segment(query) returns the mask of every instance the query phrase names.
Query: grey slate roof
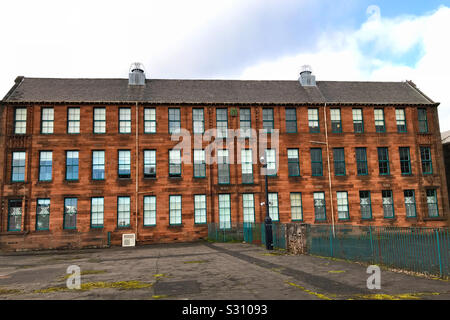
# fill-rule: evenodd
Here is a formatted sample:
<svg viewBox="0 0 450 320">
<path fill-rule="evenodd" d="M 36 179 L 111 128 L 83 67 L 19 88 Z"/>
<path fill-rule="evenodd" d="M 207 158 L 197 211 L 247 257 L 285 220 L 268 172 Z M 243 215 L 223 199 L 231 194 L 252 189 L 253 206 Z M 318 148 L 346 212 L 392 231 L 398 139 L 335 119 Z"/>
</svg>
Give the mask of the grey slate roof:
<svg viewBox="0 0 450 320">
<path fill-rule="evenodd" d="M 4 98 L 2 102 L 31 103 L 120 103 L 135 102 L 181 104 L 185 103 L 198 104 L 292 104 L 325 103 L 384 104 L 434 104 L 434 102 L 418 91 L 411 85 L 405 82 L 355 82 L 333 81 L 318 81 L 315 87 L 302 87 L 298 81 L 267 81 L 245 80 L 182 80 L 160 79 L 146 79 L 146 86 L 128 86 L 128 79 L 69 79 L 47 78 L 18 78 L 16 84 Z"/>
</svg>

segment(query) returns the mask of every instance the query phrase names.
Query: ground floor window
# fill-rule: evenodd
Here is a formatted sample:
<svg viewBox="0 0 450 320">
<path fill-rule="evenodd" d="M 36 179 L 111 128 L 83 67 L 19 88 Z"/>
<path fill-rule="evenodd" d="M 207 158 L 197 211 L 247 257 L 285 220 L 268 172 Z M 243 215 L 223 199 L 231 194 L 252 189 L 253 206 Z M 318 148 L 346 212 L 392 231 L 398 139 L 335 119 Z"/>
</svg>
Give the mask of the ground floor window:
<svg viewBox="0 0 450 320">
<path fill-rule="evenodd" d="M 180 225 L 182 222 L 182 214 L 181 199 L 181 195 L 170 195 L 169 198 L 169 224 L 172 225 Z"/>
<path fill-rule="evenodd" d="M 251 193 L 247 193 L 242 195 L 243 201 L 243 222 L 246 223 L 254 223 L 255 221 L 254 200 L 254 195 Z"/>
<path fill-rule="evenodd" d="M 437 198 L 436 193 L 436 189 L 427 189 L 426 192 L 427 196 L 427 200 L 428 212 L 429 217 L 435 217 L 439 216 L 438 209 Z"/>
<path fill-rule="evenodd" d="M 404 190 L 404 196 L 406 213 L 406 217 L 416 217 L 416 212 L 415 197 L 414 190 Z"/>
<path fill-rule="evenodd" d="M 278 221 L 279 219 L 279 213 L 278 198 L 278 194 L 276 193 L 270 193 L 268 194 L 269 202 L 269 212 L 270 218 L 274 221 Z"/>
<path fill-rule="evenodd" d="M 303 220 L 302 211 L 302 202 L 301 193 L 290 193 L 291 209 L 291 217 L 292 221 L 299 221 Z"/>
<path fill-rule="evenodd" d="M 219 228 L 222 229 L 226 229 L 231 228 L 231 209 L 230 198 L 230 194 L 219 194 Z"/>
<path fill-rule="evenodd" d="M 325 199 L 324 192 L 314 192 L 314 205 L 315 215 L 315 219 L 319 221 L 321 220 L 325 220 L 326 218 L 326 212 Z"/>
<path fill-rule="evenodd" d="M 76 225 L 77 207 L 77 198 L 65 198 L 64 201 L 64 229 L 76 229 Z"/>
<path fill-rule="evenodd" d="M 194 198 L 194 213 L 195 211 L 194 218 L 194 222 L 197 224 L 204 224 L 207 222 L 206 211 L 206 195 L 195 195 Z"/>
<path fill-rule="evenodd" d="M 394 218 L 394 205 L 392 191 L 390 190 L 383 190 L 382 193 L 382 199 L 384 215 L 385 218 Z"/>
<path fill-rule="evenodd" d="M 37 199 L 37 203 L 36 224 L 36 230 L 49 230 L 49 226 L 50 206 L 50 199 Z"/>
<path fill-rule="evenodd" d="M 370 191 L 361 191 L 359 192 L 360 196 L 360 202 L 361 218 L 364 219 L 371 219 L 372 217 L 371 200 Z"/>
<path fill-rule="evenodd" d="M 22 200 L 9 200 L 8 203 L 8 231 L 21 231 L 22 219 Z"/>
<path fill-rule="evenodd" d="M 337 192 L 337 203 L 338 215 L 338 219 L 345 220 L 345 219 L 349 219 L 349 212 L 348 199 L 348 195 L 346 191 L 339 191 L 341 192 Z"/>
<path fill-rule="evenodd" d="M 104 215 L 104 198 L 102 197 L 94 197 L 96 198 L 91 198 L 91 228 L 101 228 L 103 227 Z"/>
<path fill-rule="evenodd" d="M 144 196 L 144 226 L 152 226 L 156 225 L 156 196 Z"/>
</svg>

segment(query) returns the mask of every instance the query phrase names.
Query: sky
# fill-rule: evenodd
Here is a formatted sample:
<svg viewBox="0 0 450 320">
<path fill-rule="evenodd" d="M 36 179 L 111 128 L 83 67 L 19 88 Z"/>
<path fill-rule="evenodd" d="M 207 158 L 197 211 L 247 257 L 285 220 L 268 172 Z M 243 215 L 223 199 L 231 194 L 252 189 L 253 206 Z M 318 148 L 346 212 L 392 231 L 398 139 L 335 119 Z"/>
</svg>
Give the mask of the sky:
<svg viewBox="0 0 450 320">
<path fill-rule="evenodd" d="M 411 80 L 434 101 L 442 103 L 438 106 L 441 131 L 450 130 L 450 86 L 447 80 L 450 73 L 450 0 L 343 0 L 201 0 L 179 1 L 173 0 L 157 1 L 73 0 L 58 1 L 6 0 L 0 2 L 0 96 L 4 96 L 12 86 L 16 76 L 78 78 L 127 78 L 130 64 L 136 61 L 144 63 L 147 78 L 168 79 L 210 79 L 297 80 L 301 65 L 310 64 L 317 80 L 362 81 L 400 81 Z"/>
</svg>

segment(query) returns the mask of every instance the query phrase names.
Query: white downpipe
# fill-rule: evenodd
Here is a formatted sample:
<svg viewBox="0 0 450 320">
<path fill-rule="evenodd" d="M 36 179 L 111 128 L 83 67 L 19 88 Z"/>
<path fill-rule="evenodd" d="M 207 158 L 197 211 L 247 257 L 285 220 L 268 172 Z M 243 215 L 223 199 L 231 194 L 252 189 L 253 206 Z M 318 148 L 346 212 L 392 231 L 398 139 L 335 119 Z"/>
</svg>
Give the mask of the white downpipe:
<svg viewBox="0 0 450 320">
<path fill-rule="evenodd" d="M 329 146 L 328 142 L 327 123 L 326 102 L 324 105 L 324 113 L 325 129 L 326 147 L 327 153 L 328 175 L 329 185 L 330 201 L 331 213 L 332 223 L 332 227 L 333 239 L 335 236 L 335 229 L 334 214 L 333 201 L 332 188 L 332 184 L 330 166 Z"/>
</svg>

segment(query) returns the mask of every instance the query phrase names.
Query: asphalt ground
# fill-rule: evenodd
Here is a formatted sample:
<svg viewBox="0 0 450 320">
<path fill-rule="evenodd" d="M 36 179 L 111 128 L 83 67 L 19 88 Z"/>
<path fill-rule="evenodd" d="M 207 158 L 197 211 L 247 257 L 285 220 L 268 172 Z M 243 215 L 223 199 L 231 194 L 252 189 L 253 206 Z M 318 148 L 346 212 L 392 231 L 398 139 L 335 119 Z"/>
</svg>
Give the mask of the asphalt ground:
<svg viewBox="0 0 450 320">
<path fill-rule="evenodd" d="M 191 243 L 146 245 L 130 248 L 115 247 L 104 249 L 69 250 L 63 251 L 44 251 L 0 254 L 0 300 L 20 299 L 57 300 L 105 300 L 165 300 L 169 299 L 186 300 L 355 300 L 385 299 L 390 300 L 421 300 L 450 299 L 450 282 L 441 279 L 418 276 L 381 269 L 380 289 L 367 289 L 367 266 L 352 262 L 306 255 L 294 255 L 278 250 L 268 251 L 262 246 L 240 243 L 222 243 L 197 242 Z M 67 289 L 68 266 L 78 266 L 81 271 L 81 289 Z"/>
</svg>

